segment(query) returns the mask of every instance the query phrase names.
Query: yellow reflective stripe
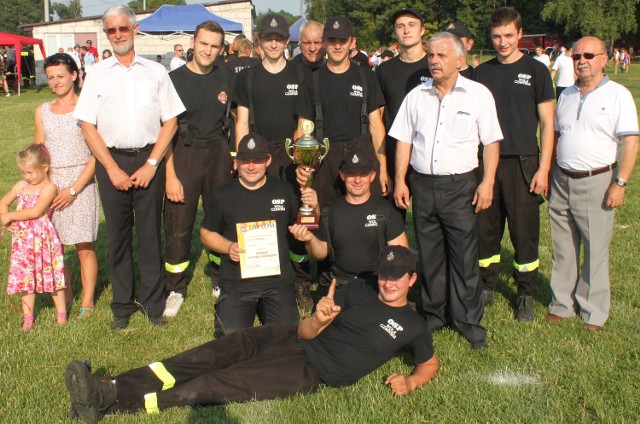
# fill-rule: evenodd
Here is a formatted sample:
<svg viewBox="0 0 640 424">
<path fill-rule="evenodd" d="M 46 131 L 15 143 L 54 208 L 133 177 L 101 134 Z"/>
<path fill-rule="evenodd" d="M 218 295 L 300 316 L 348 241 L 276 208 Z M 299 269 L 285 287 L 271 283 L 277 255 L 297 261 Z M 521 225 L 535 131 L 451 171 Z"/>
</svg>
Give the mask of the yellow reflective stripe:
<svg viewBox="0 0 640 424">
<path fill-rule="evenodd" d="M 486 268 L 490 266 L 492 264 L 499 264 L 500 262 L 500 253 L 489 258 L 479 260 L 479 266 L 482 268 Z"/>
<path fill-rule="evenodd" d="M 173 265 L 168 263 L 169 262 L 165 262 L 165 270 L 171 273 L 180 273 L 185 271 L 189 265 L 190 261 L 185 261 L 185 262 Z"/>
<path fill-rule="evenodd" d="M 175 383 L 175 378 L 172 376 L 161 362 L 156 362 L 148 365 L 155 374 L 163 383 L 163 387 L 162 390 L 166 390 L 172 388 Z"/>
<path fill-rule="evenodd" d="M 221 262 L 221 261 L 220 257 L 211 252 L 209 252 L 208 256 L 209 260 L 219 266 Z"/>
<path fill-rule="evenodd" d="M 532 262 L 525 264 L 518 264 L 514 259 L 513 266 L 517 271 L 522 272 L 529 272 L 538 269 L 539 265 L 539 259 Z"/>
<path fill-rule="evenodd" d="M 289 255 L 291 260 L 295 262 L 300 263 L 307 262 L 309 259 L 309 254 L 299 255 L 291 251 L 289 251 Z"/>
<path fill-rule="evenodd" d="M 237 153 L 235 151 L 231 151 L 230 154 L 232 158 L 235 158 Z"/>
<path fill-rule="evenodd" d="M 155 414 L 159 413 L 159 410 L 157 402 L 157 394 L 155 393 L 144 394 L 145 404 L 145 409 L 148 414 Z"/>
</svg>

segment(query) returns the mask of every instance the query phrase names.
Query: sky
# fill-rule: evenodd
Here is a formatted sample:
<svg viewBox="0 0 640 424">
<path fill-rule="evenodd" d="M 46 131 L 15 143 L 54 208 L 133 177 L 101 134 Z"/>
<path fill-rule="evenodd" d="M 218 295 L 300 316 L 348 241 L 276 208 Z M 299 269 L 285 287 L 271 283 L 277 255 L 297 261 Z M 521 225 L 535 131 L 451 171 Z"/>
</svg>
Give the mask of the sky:
<svg viewBox="0 0 640 424">
<path fill-rule="evenodd" d="M 300 8 L 301 0 L 252 0 L 257 13 L 266 12 L 269 8 L 276 11 L 284 10 L 294 15 L 301 15 Z M 131 0 L 81 0 L 84 16 L 91 16 L 102 15 L 107 9 L 113 5 L 120 4 L 126 5 Z M 194 0 L 186 0 L 187 4 L 203 3 L 202 1 Z M 205 1 L 204 3 L 210 3 Z"/>
</svg>

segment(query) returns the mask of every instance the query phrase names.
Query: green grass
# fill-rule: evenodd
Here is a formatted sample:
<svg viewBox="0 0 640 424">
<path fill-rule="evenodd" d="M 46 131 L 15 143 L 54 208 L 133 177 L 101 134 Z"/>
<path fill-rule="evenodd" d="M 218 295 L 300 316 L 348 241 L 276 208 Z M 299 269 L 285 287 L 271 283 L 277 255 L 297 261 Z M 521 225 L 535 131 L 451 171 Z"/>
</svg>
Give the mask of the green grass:
<svg viewBox="0 0 640 424">
<path fill-rule="evenodd" d="M 441 361 L 441 369 L 434 381 L 405 398 L 395 398 L 382 383 L 385 376 L 394 371 L 409 373 L 411 368 L 399 357 L 350 388 L 324 390 L 316 394 L 280 400 L 204 408 L 176 408 L 155 416 L 137 415 L 109 417 L 107 423 L 383 423 L 466 422 L 544 423 L 639 422 L 640 362 L 640 275 L 637 256 L 640 249 L 637 227 L 640 212 L 636 174 L 628 188 L 625 205 L 617 212 L 611 259 L 612 303 L 610 320 L 600 333 L 586 332 L 577 318 L 551 326 L 543 320 L 550 297 L 549 282 L 551 255 L 548 221 L 544 205 L 541 209 L 542 216 L 540 290 L 535 306 L 537 317 L 534 322 L 521 324 L 514 321 L 512 306 L 515 294 L 510 267 L 511 246 L 506 242 L 496 304 L 487 310 L 482 323 L 488 328 L 489 350 L 474 352 L 458 334 L 445 330 L 434 335 L 436 351 Z M 68 401 L 63 379 L 65 364 L 73 358 L 89 358 L 100 374 L 111 375 L 164 358 L 211 339 L 213 331 L 213 301 L 204 257 L 195 231 L 192 260 L 195 265 L 189 295 L 179 315 L 165 328 L 153 328 L 140 314 L 136 314 L 127 330 L 113 333 L 109 328 L 111 319 L 105 234 L 102 226 L 97 247 L 100 265 L 99 288 L 95 314 L 90 318 L 60 327 L 55 324 L 55 312 L 49 295 L 39 295 L 37 303 L 37 324 L 32 332 L 21 333 L 20 296 L 0 296 L 0 423 L 57 423 L 65 421 Z M 0 130 L 0 189 L 4 192 L 20 177 L 14 161 L 16 151 L 32 140 L 34 107 L 52 96 L 47 89 L 37 93 L 31 90 L 24 93 L 22 97 L 0 98 L 0 116 L 4 117 Z M 640 67 L 633 66 L 630 74 L 615 78 L 630 88 L 636 98 L 640 95 Z M 10 251 L 10 236 L 0 243 L 0 281 L 5 282 Z M 77 259 L 70 249 L 65 257 L 72 270 L 74 292 L 78 293 Z M 71 316 L 78 315 L 78 303 L 72 305 Z"/>
</svg>

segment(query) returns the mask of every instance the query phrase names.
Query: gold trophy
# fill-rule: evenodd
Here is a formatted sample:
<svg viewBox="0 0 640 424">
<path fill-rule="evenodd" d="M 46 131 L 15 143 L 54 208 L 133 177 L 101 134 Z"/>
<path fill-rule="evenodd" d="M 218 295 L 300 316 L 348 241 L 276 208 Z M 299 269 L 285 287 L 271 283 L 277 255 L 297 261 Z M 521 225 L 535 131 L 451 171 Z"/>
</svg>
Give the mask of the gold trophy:
<svg viewBox="0 0 640 424">
<path fill-rule="evenodd" d="M 301 167 L 309 174 L 305 184 L 305 188 L 311 187 L 312 179 L 311 169 L 316 167 L 324 158 L 327 154 L 329 149 L 329 140 L 325 137 L 320 145 L 315 138 L 310 135 L 314 129 L 314 125 L 312 121 L 306 120 L 301 124 L 301 129 L 304 135 L 293 143 L 291 139 L 286 139 L 285 144 L 285 150 L 287 154 L 297 166 Z M 317 230 L 319 227 L 319 215 L 311 206 L 303 204 L 299 209 L 297 217 L 297 223 L 305 226 L 310 230 Z"/>
</svg>

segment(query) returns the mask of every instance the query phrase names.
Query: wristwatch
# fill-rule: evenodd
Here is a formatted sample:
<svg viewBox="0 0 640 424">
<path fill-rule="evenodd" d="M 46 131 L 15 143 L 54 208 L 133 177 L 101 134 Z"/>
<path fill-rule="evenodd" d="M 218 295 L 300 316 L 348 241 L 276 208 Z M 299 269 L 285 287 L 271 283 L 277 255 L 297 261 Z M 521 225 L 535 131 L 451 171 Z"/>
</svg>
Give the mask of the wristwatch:
<svg viewBox="0 0 640 424">
<path fill-rule="evenodd" d="M 72 197 L 76 197 L 77 193 L 73 187 L 74 186 L 69 186 L 69 193 L 70 193 Z"/>
<path fill-rule="evenodd" d="M 615 181 L 616 184 L 621 187 L 625 187 L 627 185 L 627 181 L 623 180 L 624 179 L 617 178 Z"/>
<path fill-rule="evenodd" d="M 158 161 L 152 158 L 148 158 L 150 159 L 147 159 L 147 163 L 148 163 L 152 166 L 156 167 L 158 165 Z"/>
</svg>

